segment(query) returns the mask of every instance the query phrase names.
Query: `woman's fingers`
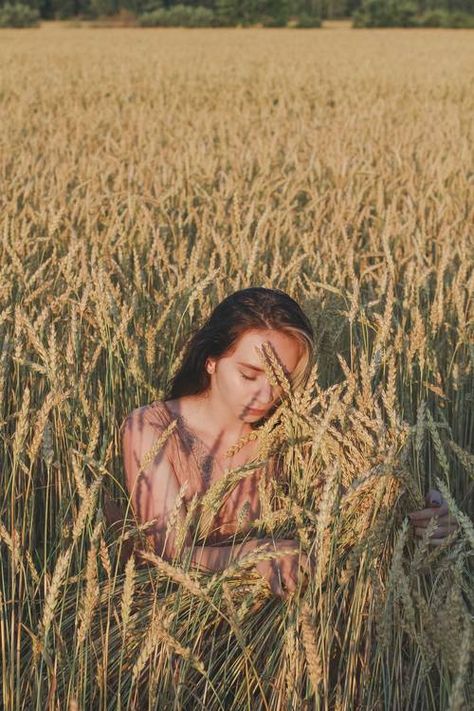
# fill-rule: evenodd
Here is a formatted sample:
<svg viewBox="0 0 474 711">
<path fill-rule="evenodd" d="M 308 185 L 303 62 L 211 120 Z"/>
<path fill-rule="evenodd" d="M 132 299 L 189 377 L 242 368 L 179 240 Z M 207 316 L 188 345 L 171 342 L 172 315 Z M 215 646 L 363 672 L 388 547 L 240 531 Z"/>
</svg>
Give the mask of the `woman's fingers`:
<svg viewBox="0 0 474 711">
<path fill-rule="evenodd" d="M 445 543 L 446 538 L 442 537 L 444 538 L 436 538 L 438 539 L 430 538 L 428 541 L 428 545 L 437 546 L 439 546 Z"/>
<path fill-rule="evenodd" d="M 290 554 L 290 558 L 293 559 L 292 564 L 298 567 L 303 569 L 307 573 L 314 574 L 317 566 L 317 562 L 315 554 L 313 553 L 309 555 L 295 546 L 294 553 Z M 283 562 L 285 559 L 283 557 Z"/>
<path fill-rule="evenodd" d="M 286 600 L 288 595 L 295 592 L 298 588 L 300 582 L 301 574 L 299 570 L 298 560 L 293 557 L 283 560 L 280 566 L 280 576 L 283 589 L 283 596 Z"/>
<path fill-rule="evenodd" d="M 434 517 L 436 526 L 428 538 L 428 545 L 441 545 L 448 536 L 459 528 L 459 524 L 456 518 L 450 514 L 447 503 L 444 500 L 440 492 L 434 489 L 430 489 L 425 496 L 425 501 L 427 508 L 417 511 L 411 512 L 408 514 L 411 526 L 413 527 L 415 536 L 422 537 L 426 534 L 426 530 Z"/>
<path fill-rule="evenodd" d="M 291 593 L 295 592 L 297 588 L 298 582 L 292 574 L 290 570 L 285 577 L 284 585 L 285 583 L 285 589 L 290 593 Z"/>
<path fill-rule="evenodd" d="M 269 582 L 272 593 L 277 596 L 285 598 L 286 596 L 285 592 L 282 586 L 281 574 L 279 566 L 276 560 L 271 560 L 270 563 L 271 572 L 268 583 Z"/>
<path fill-rule="evenodd" d="M 457 519 L 453 516 L 449 514 L 445 514 L 447 515 L 434 517 L 436 521 L 438 526 L 458 526 Z M 412 526 L 420 528 L 426 528 L 430 524 L 431 518 L 427 518 L 423 519 L 412 519 L 410 522 Z"/>
<path fill-rule="evenodd" d="M 449 513 L 449 510 L 447 504 L 443 504 L 439 507 L 426 508 L 418 511 L 410 512 L 408 516 L 411 522 L 420 522 L 424 520 L 428 520 L 433 517 L 439 518 Z"/>
<path fill-rule="evenodd" d="M 316 567 L 316 556 L 307 554 L 299 549 L 299 545 L 294 541 L 290 540 L 281 541 L 281 547 L 292 549 L 278 558 L 260 562 L 257 566 L 258 571 L 266 578 L 272 593 L 277 596 L 286 600 L 290 594 L 294 593 L 299 587 L 307 582 L 307 576 L 314 574 Z"/>
<path fill-rule="evenodd" d="M 458 527 L 454 526 L 442 526 L 444 527 L 439 527 L 434 530 L 430 537 L 431 538 L 442 538 L 448 535 Z M 423 528 L 416 527 L 414 531 L 416 535 L 422 537 L 427 529 Z"/>
</svg>

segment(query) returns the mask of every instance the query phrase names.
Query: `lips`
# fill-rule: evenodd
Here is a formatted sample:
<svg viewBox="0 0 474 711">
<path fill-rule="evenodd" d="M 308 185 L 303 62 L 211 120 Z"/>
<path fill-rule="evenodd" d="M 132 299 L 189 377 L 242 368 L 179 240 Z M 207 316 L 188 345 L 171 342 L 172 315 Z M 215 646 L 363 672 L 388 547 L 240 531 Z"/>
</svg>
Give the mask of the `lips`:
<svg viewBox="0 0 474 711">
<path fill-rule="evenodd" d="M 257 410 L 253 408 L 248 408 L 248 411 L 253 414 L 258 414 L 263 415 L 265 412 L 265 410 Z"/>
</svg>

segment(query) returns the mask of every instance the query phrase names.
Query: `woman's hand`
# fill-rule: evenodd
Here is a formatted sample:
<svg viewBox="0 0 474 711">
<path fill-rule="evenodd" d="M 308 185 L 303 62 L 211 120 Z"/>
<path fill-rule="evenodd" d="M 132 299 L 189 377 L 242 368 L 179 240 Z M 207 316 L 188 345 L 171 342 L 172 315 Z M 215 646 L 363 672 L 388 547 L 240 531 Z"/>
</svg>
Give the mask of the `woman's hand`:
<svg viewBox="0 0 474 711">
<path fill-rule="evenodd" d="M 415 536 L 422 537 L 424 532 L 428 525 L 431 518 L 435 517 L 437 521 L 437 526 L 428 541 L 429 545 L 441 545 L 449 534 L 460 526 L 457 521 L 449 512 L 448 507 L 440 492 L 434 489 L 430 489 L 425 497 L 426 508 L 408 514 L 410 523 L 414 529 Z"/>
<path fill-rule="evenodd" d="M 262 560 L 255 563 L 255 570 L 266 579 L 270 586 L 272 593 L 286 600 L 289 594 L 294 592 L 297 588 L 303 576 L 301 570 L 305 574 L 309 574 L 314 572 L 316 563 L 313 557 L 308 557 L 300 548 L 299 543 L 290 539 L 280 539 L 274 542 L 265 538 L 265 543 L 258 548 L 268 549 L 268 551 L 290 549 L 289 553 L 282 553 L 280 557 L 276 558 Z"/>
</svg>

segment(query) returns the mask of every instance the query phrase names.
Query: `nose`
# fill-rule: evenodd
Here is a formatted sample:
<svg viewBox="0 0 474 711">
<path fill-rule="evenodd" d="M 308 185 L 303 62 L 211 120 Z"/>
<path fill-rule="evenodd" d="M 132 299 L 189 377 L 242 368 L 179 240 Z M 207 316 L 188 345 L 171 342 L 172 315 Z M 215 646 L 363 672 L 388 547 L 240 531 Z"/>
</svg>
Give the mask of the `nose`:
<svg viewBox="0 0 474 711">
<path fill-rule="evenodd" d="M 256 398 L 260 404 L 264 405 L 268 405 L 272 402 L 274 398 L 274 394 L 273 387 L 267 380 L 260 388 L 256 394 Z"/>
</svg>

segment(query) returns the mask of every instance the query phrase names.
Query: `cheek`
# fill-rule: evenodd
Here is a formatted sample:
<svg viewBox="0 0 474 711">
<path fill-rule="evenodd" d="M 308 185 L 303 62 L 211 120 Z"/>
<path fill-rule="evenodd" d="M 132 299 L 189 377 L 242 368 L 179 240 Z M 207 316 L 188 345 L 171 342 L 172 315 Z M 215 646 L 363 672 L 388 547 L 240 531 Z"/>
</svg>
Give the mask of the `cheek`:
<svg viewBox="0 0 474 711">
<path fill-rule="evenodd" d="M 221 389 L 226 391 L 227 395 L 238 395 L 245 387 L 246 381 L 242 379 L 239 373 L 229 368 L 221 368 L 218 374 L 218 381 Z"/>
<path fill-rule="evenodd" d="M 255 382 L 248 380 L 244 379 L 238 372 L 236 376 L 235 374 L 234 382 L 236 390 L 240 393 L 246 392 L 250 392 L 255 386 Z"/>
<path fill-rule="evenodd" d="M 232 385 L 228 385 L 232 388 L 233 393 L 232 393 L 236 400 L 240 401 L 241 403 L 242 399 L 246 402 L 250 398 L 252 398 L 257 384 L 255 381 L 249 380 L 244 379 L 239 372 L 232 376 Z"/>
</svg>

